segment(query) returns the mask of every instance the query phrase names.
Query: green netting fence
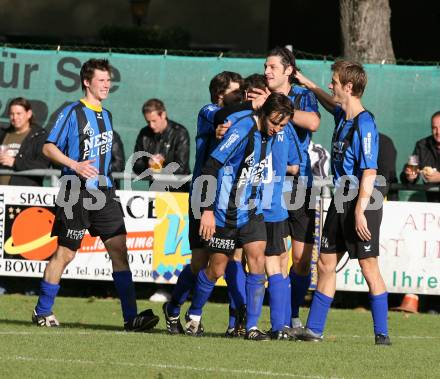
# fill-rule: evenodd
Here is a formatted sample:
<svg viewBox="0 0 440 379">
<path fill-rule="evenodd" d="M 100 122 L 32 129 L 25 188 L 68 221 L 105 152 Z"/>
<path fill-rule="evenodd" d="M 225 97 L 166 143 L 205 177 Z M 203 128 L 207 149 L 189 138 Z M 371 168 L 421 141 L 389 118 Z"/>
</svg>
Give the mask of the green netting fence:
<svg viewBox="0 0 440 379">
<path fill-rule="evenodd" d="M 176 56 L 164 53 L 159 55 L 127 54 L 111 52 L 89 52 L 22 49 L 3 47 L 0 52 L 0 124 L 8 124 L 7 105 L 11 98 L 22 96 L 32 100 L 37 122 L 49 128 L 56 119 L 57 112 L 65 103 L 79 99 L 82 95 L 79 77 L 79 70 L 83 62 L 92 57 L 108 58 L 116 70 L 112 92 L 105 105 L 113 114 L 114 127 L 121 135 L 127 156 L 131 154 L 138 132 L 145 124 L 140 109 L 145 100 L 153 97 L 160 98 L 165 102 L 170 118 L 186 126 L 191 136 L 191 166 L 194 162 L 194 140 L 198 110 L 209 101 L 208 85 L 211 78 L 220 71 L 229 70 L 238 72 L 244 76 L 263 72 L 264 58 L 244 58 L 185 56 Z M 366 64 L 369 81 L 363 101 L 366 107 L 375 114 L 379 130 L 393 139 L 398 152 L 397 171 L 401 169 L 417 140 L 430 134 L 430 115 L 440 109 L 440 68 L 436 66 L 415 66 Z M 331 60 L 298 60 L 298 64 L 304 73 L 322 86 L 327 86 L 330 79 Z M 331 116 L 322 109 L 322 120 L 320 129 L 312 139 L 329 148 L 334 123 Z"/>
</svg>

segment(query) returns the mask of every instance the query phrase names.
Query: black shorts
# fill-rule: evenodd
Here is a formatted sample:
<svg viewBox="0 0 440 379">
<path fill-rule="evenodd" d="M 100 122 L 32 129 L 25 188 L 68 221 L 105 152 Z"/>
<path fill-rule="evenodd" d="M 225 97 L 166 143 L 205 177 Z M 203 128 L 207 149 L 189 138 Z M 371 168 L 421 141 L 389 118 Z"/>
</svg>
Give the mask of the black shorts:
<svg viewBox="0 0 440 379">
<path fill-rule="evenodd" d="M 289 216 L 289 226 L 290 234 L 295 241 L 312 244 L 314 243 L 315 225 L 315 208 L 310 209 L 311 187 L 306 189 L 304 204 L 299 209 L 293 210 L 288 210 Z M 291 204 L 295 204 L 295 199 L 297 192 L 297 186 L 294 185 L 293 187 L 291 199 Z M 315 205 L 311 203 L 312 207 Z"/>
<path fill-rule="evenodd" d="M 55 222 L 53 226 L 51 236 L 58 236 L 58 245 L 66 247 L 74 251 L 78 250 L 87 228 L 91 236 L 99 236 L 103 242 L 112 237 L 126 233 L 126 231 L 121 204 L 113 189 L 100 189 L 101 193 L 105 196 L 105 202 L 103 208 L 91 210 L 85 209 L 84 205 L 84 201 L 89 201 L 94 205 L 97 199 L 96 195 L 97 191 L 81 189 L 79 193 L 78 201 L 72 207 L 72 214 L 68 214 L 65 207 L 56 206 Z M 72 195 L 70 191 L 66 191 L 65 199 Z"/>
<path fill-rule="evenodd" d="M 289 229 L 288 222 L 289 221 L 285 220 L 280 222 L 265 222 L 267 235 L 267 241 L 265 253 L 266 256 L 278 256 L 285 252 L 286 252 L 285 239 L 289 234 Z"/>
<path fill-rule="evenodd" d="M 371 241 L 363 241 L 359 238 L 355 229 L 355 221 L 354 214 L 357 198 L 343 204 L 343 213 L 338 213 L 333 199 L 330 205 L 326 218 L 322 234 L 320 252 L 324 254 L 327 253 L 343 253 L 348 251 L 350 259 L 360 259 L 379 256 L 379 237 L 383 211 L 382 207 L 377 210 L 366 210 L 364 214 L 367 220 L 368 228 L 371 234 Z"/>
<path fill-rule="evenodd" d="M 228 255 L 233 254 L 234 250 L 240 246 L 241 248 L 248 243 L 259 241 L 267 241 L 265 223 L 262 215 L 252 216 L 249 222 L 240 228 L 222 227 L 216 227 L 216 231 L 213 236 L 209 241 L 203 241 L 204 246 L 211 252 L 222 253 Z"/>
<path fill-rule="evenodd" d="M 196 249 L 200 249 L 204 247 L 203 242 L 203 241 L 200 236 L 199 232 L 200 226 L 200 219 L 196 219 L 192 213 L 191 209 L 190 209 L 188 217 L 189 221 L 189 226 L 188 233 L 190 248 L 192 250 Z"/>
</svg>

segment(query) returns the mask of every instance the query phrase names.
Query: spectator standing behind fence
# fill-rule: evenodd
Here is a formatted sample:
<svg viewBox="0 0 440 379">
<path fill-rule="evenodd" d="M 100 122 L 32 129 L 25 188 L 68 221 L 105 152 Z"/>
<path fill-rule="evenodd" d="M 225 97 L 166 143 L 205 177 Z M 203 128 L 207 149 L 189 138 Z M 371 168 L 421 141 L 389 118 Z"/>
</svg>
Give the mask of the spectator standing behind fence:
<svg viewBox="0 0 440 379">
<path fill-rule="evenodd" d="M 166 109 L 164 103 L 158 99 L 149 99 L 142 107 L 142 112 L 148 125 L 141 129 L 137 137 L 134 152 L 148 152 L 152 157 L 145 156 L 136 160 L 133 167 L 133 171 L 138 175 L 142 174 L 147 168 L 159 172 L 170 163 L 174 162 L 178 164 L 178 167 L 174 174 L 179 175 L 185 175 L 190 174 L 189 163 L 189 154 L 190 148 L 189 135 L 187 129 L 182 125 L 168 119 Z M 179 189 L 181 191 L 187 191 L 187 184 Z"/>
<path fill-rule="evenodd" d="M 6 129 L 0 129 L 0 168 L 5 169 L 11 169 L 15 171 L 20 171 L 34 169 L 44 169 L 49 167 L 50 162 L 42 153 L 42 148 L 47 136 L 46 130 L 40 127 L 33 122 L 33 115 L 30 102 L 22 97 L 18 97 L 10 101 L 8 109 L 10 122 L 10 126 Z M 0 185 L 42 186 L 43 181 L 43 177 L 33 176 L 14 176 L 2 175 L 0 178 Z"/>
<path fill-rule="evenodd" d="M 406 164 L 400 176 L 402 183 L 416 183 L 420 176 L 426 184 L 427 183 L 438 188 L 440 187 L 440 111 L 436 111 L 431 117 L 431 135 L 420 140 L 416 143 L 413 154 L 414 161 L 418 167 L 412 167 L 408 164 Z M 427 191 L 426 195 L 428 202 L 440 202 L 440 192 L 431 192 Z"/>
</svg>

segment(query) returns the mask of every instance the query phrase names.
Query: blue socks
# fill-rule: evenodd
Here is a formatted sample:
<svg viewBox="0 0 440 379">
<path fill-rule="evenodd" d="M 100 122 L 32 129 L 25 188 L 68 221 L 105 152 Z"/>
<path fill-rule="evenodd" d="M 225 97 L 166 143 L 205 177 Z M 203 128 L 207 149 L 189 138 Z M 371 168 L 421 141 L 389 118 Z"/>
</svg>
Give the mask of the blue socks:
<svg viewBox="0 0 440 379">
<path fill-rule="evenodd" d="M 309 274 L 305 276 L 301 276 L 297 274 L 291 269 L 289 274 L 291 283 L 291 317 L 295 318 L 299 317 L 299 309 L 302 304 L 303 306 L 305 296 L 310 285 L 311 279 L 311 275 Z"/>
<path fill-rule="evenodd" d="M 227 284 L 228 296 L 230 300 L 229 324 L 229 328 L 235 327 L 236 311 L 242 308 L 246 303 L 246 274 L 241 263 L 233 260 L 232 260 L 227 263 L 224 277 Z"/>
<path fill-rule="evenodd" d="M 55 299 L 61 285 L 56 284 L 52 284 L 42 280 L 40 284 L 40 293 L 37 304 L 35 308 L 37 315 L 45 316 L 52 313 L 52 309 Z"/>
<path fill-rule="evenodd" d="M 291 304 L 291 283 L 290 278 L 288 275 L 284 280 L 284 287 L 285 293 L 284 297 L 285 305 L 285 311 L 284 326 L 292 327 L 291 326 L 292 321 Z"/>
<path fill-rule="evenodd" d="M 167 311 L 170 316 L 175 317 L 179 315 L 181 306 L 186 300 L 190 292 L 194 288 L 196 281 L 196 275 L 194 275 L 189 264 L 184 267 L 179 276 L 176 284 L 172 293 L 171 301 L 168 304 Z"/>
<path fill-rule="evenodd" d="M 268 289 L 270 297 L 269 301 L 270 309 L 270 316 L 272 331 L 279 331 L 283 329 L 285 322 L 285 308 L 284 295 L 286 294 L 285 285 L 286 282 L 281 273 L 277 273 L 268 277 Z"/>
<path fill-rule="evenodd" d="M 237 310 L 235 306 L 235 304 L 233 304 L 233 299 L 230 298 L 229 313 L 228 329 L 231 329 L 235 327 L 237 316 Z"/>
<path fill-rule="evenodd" d="M 307 323 L 307 327 L 315 333 L 322 336 L 327 316 L 327 315 L 333 299 L 317 291 L 315 291 Z M 381 334 L 388 335 L 388 323 L 387 319 L 388 313 L 388 293 L 386 292 L 379 295 L 369 295 L 371 304 L 371 310 L 373 319 L 375 335 Z"/>
<path fill-rule="evenodd" d="M 135 289 L 134 284 L 132 279 L 132 275 L 131 271 L 127 270 L 128 271 L 119 271 L 112 274 L 115 286 L 120 299 L 124 322 L 129 322 L 135 318 L 137 314 L 137 310 Z"/>
<path fill-rule="evenodd" d="M 192 303 L 188 311 L 189 315 L 201 316 L 203 307 L 208 300 L 215 286 L 215 282 L 210 281 L 206 275 L 205 270 L 201 270 L 197 276 Z"/>
<path fill-rule="evenodd" d="M 313 332 L 317 334 L 322 335 L 325 326 L 327 315 L 331 305 L 333 298 L 327 296 L 317 290 L 316 290 L 314 295 L 309 314 L 306 327 L 313 331 Z"/>
<path fill-rule="evenodd" d="M 265 274 L 255 274 L 249 273 L 247 277 L 246 284 L 247 309 L 246 330 L 250 330 L 252 328 L 257 327 L 258 319 L 261 313 L 264 298 L 265 290 L 264 284 L 265 282 Z"/>
<path fill-rule="evenodd" d="M 369 295 L 374 326 L 374 331 L 375 335 L 382 334 L 388 336 L 388 323 L 387 319 L 388 313 L 388 293 L 384 292 L 383 294 L 377 295 Z"/>
</svg>

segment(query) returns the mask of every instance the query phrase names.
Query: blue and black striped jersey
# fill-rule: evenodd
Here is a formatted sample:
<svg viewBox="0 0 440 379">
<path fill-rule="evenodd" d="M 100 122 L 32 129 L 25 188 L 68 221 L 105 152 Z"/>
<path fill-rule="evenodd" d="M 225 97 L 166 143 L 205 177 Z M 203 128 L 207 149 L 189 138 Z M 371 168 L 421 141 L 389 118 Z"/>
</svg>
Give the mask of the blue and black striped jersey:
<svg viewBox="0 0 440 379">
<path fill-rule="evenodd" d="M 300 164 L 298 148 L 295 138 L 295 133 L 292 125 L 290 122 L 282 131 L 277 133 L 273 138 L 272 150 L 270 158 L 269 173 L 263 188 L 263 214 L 266 222 L 279 222 L 288 218 L 288 213 L 284 198 L 283 193 L 292 191 L 292 183 L 285 181 L 287 166 L 296 165 Z"/>
<path fill-rule="evenodd" d="M 279 222 L 288 218 L 287 206 L 284 204 L 283 192 L 288 192 L 292 190 L 291 182 L 285 183 L 286 170 L 288 165 L 300 165 L 299 152 L 299 146 L 297 140 L 297 136 L 294 130 L 292 123 L 289 123 L 282 131 L 277 133 L 273 138 L 271 152 L 268 156 L 267 174 L 263 183 L 262 206 L 265 221 L 270 222 Z M 233 123 L 247 115 L 251 115 L 252 111 L 247 110 L 233 113 L 227 119 Z"/>
<path fill-rule="evenodd" d="M 346 176 L 356 177 L 359 182 L 362 177 L 363 171 L 367 169 L 378 169 L 377 163 L 379 146 L 379 137 L 374 117 L 370 112 L 366 111 L 361 112 L 353 119 L 347 120 L 345 111 L 338 105 L 334 110 L 335 128 L 332 140 L 331 163 L 332 173 L 334 177 L 335 187 L 340 185 L 340 179 Z M 341 184 L 345 184 L 344 179 Z"/>
<path fill-rule="evenodd" d="M 200 176 L 202 167 L 207 160 L 209 156 L 218 143 L 215 137 L 214 117 L 218 110 L 222 108 L 215 104 L 208 104 L 201 108 L 198 115 L 196 141 L 196 153 L 190 193 L 192 192 L 192 185 L 195 179 Z"/>
<path fill-rule="evenodd" d="M 95 160 L 92 164 L 98 170 L 101 181 L 98 186 L 98 177 L 91 178 L 86 181 L 86 188 L 95 189 L 99 187 L 113 187 L 113 181 L 111 175 L 112 144 L 113 138 L 112 117 L 110 112 L 103 108 L 90 105 L 82 100 L 73 103 L 64 108 L 60 113 L 57 120 L 46 141 L 55 144 L 63 154 L 76 161 Z M 62 175 L 76 175 L 76 173 L 69 168 L 65 166 L 62 170 Z"/>
<path fill-rule="evenodd" d="M 306 129 L 299 127 L 292 123 L 294 127 L 294 130 L 301 154 L 300 161 L 300 168 L 299 175 L 303 177 L 307 177 L 307 183 L 308 187 L 312 187 L 313 178 L 310 159 L 308 152 L 308 150 L 311 139 L 312 132 Z M 288 95 L 294 105 L 295 109 L 308 112 L 319 112 L 317 99 L 313 92 L 305 88 L 295 85 L 291 89 Z"/>
<path fill-rule="evenodd" d="M 267 174 L 268 160 L 273 140 L 257 129 L 255 117 L 251 114 L 238 119 L 228 130 L 224 137 L 210 156 L 222 165 L 218 172 L 217 179 L 217 188 L 214 211 L 217 226 L 225 227 L 240 228 L 247 223 L 253 215 L 262 213 L 261 197 L 262 193 L 262 181 Z"/>
</svg>

